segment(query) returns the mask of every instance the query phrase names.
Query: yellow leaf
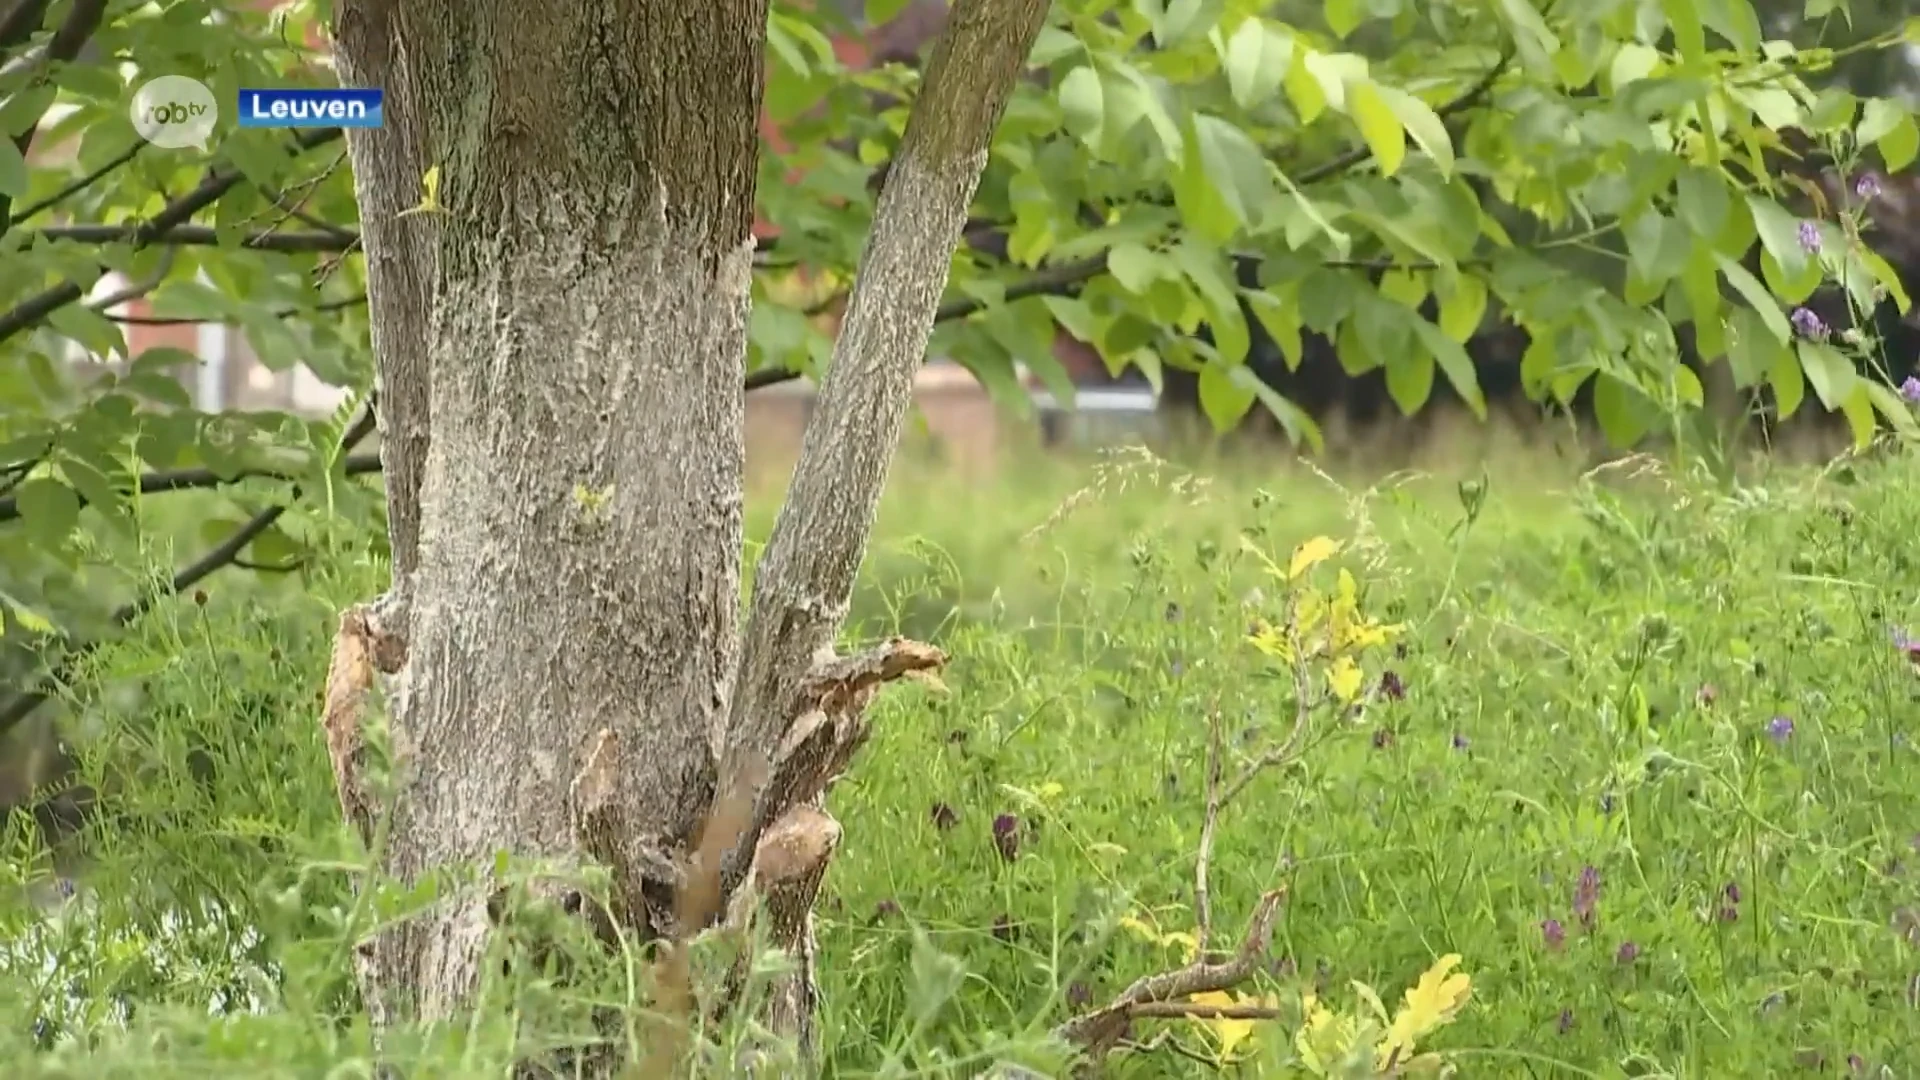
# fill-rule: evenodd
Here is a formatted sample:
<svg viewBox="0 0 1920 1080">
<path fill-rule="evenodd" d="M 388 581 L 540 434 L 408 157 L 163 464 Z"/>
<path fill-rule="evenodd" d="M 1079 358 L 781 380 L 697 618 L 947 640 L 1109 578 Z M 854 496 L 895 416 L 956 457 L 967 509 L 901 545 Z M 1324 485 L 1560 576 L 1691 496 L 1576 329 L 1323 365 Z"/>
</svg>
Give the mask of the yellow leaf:
<svg viewBox="0 0 1920 1080">
<path fill-rule="evenodd" d="M 1040 801 L 1049 801 L 1057 798 L 1063 794 L 1065 789 L 1059 782 L 1049 781 L 1039 787 L 1035 793 Z"/>
<path fill-rule="evenodd" d="M 1254 1032 L 1254 1021 L 1250 1020 L 1219 1017 L 1195 1018 L 1207 1029 L 1219 1045 L 1217 1061 L 1224 1064 L 1234 1049 L 1249 1038 Z M 1225 992 L 1213 991 L 1192 996 L 1190 1000 L 1198 1004 L 1227 1008 L 1239 1003 Z"/>
<path fill-rule="evenodd" d="M 1343 702 L 1352 703 L 1358 699 L 1364 679 L 1363 673 L 1355 662 L 1348 656 L 1339 656 L 1334 659 L 1327 677 L 1330 690 Z"/>
<path fill-rule="evenodd" d="M 1341 548 L 1340 543 L 1326 536 L 1318 536 L 1304 542 L 1293 552 L 1288 569 L 1288 579 L 1296 582 L 1314 567 L 1337 554 Z"/>
<path fill-rule="evenodd" d="M 422 178 L 423 197 L 421 202 L 414 207 L 402 211 L 396 216 L 403 217 L 415 214 L 428 214 L 445 212 L 439 198 L 439 191 L 441 175 L 439 166 L 435 165 L 428 168 Z"/>
<path fill-rule="evenodd" d="M 1471 980 L 1465 973 L 1450 973 L 1461 961 L 1459 954 L 1449 954 L 1440 958 L 1404 995 L 1403 1007 L 1395 1018 L 1380 1052 L 1380 1062 L 1409 1059 L 1417 1042 L 1454 1018 L 1471 997 Z"/>
<path fill-rule="evenodd" d="M 1295 1039 L 1295 1048 L 1305 1066 L 1315 1074 L 1323 1077 L 1330 1076 L 1351 1054 L 1358 1034 L 1356 1022 L 1350 1018 L 1337 1015 L 1311 999 L 1306 998 L 1307 1017 Z"/>
<path fill-rule="evenodd" d="M 1356 80 L 1348 85 L 1346 97 L 1346 110 L 1359 128 L 1364 140 L 1378 163 L 1383 176 L 1392 177 L 1403 164 L 1406 154 L 1406 133 L 1399 119 L 1372 82 Z"/>
</svg>

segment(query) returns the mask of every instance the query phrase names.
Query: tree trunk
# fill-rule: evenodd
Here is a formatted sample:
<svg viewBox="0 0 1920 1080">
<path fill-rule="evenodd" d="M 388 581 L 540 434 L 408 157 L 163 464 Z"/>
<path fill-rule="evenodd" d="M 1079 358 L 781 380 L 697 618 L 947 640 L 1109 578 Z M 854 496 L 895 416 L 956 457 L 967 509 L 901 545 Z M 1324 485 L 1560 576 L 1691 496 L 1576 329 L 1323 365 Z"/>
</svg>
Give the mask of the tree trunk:
<svg viewBox="0 0 1920 1080">
<path fill-rule="evenodd" d="M 384 870 L 408 882 L 442 866 L 485 866 L 501 851 L 523 859 L 600 860 L 613 870 L 616 914 L 638 940 L 676 940 L 764 900 L 774 940 L 802 962 L 770 1009 L 782 1028 L 805 1039 L 813 1006 L 810 907 L 840 830 L 818 802 L 866 736 L 862 710 L 879 683 L 941 662 L 937 650 L 902 641 L 847 660 L 832 651 L 988 140 L 1047 9 L 1044 0 L 961 0 L 933 60 L 885 190 L 836 356 L 741 633 L 744 371 L 766 0 L 620 0 L 600 5 L 541 0 L 343 0 L 336 33 L 343 75 L 387 88 L 389 129 L 350 142 L 364 221 L 394 552 L 394 587 L 384 602 L 343 615 L 325 721 L 345 813 L 370 843 L 385 812 Z M 361 953 L 363 981 L 377 1023 L 449 1017 L 470 1002 L 490 927 L 484 890 L 382 934 Z M 384 806 L 364 773 L 359 705 L 377 667 L 396 675 L 389 705 L 395 774 Z M 428 166 L 440 169 L 440 205 L 409 216 Z M 743 794 L 729 829 L 721 790 Z"/>
</svg>

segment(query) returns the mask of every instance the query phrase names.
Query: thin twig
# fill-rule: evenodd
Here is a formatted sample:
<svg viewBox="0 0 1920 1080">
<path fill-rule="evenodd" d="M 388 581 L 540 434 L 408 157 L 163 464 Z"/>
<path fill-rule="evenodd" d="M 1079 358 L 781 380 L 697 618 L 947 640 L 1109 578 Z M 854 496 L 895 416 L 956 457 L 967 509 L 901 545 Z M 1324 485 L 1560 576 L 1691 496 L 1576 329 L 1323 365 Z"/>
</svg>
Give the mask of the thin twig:
<svg viewBox="0 0 1920 1080">
<path fill-rule="evenodd" d="M 9 226 L 21 224 L 90 187 L 130 162 L 147 148 L 150 144 L 142 140 L 135 143 L 119 155 L 82 177 L 70 183 L 48 196 L 12 214 L 8 222 Z"/>
<path fill-rule="evenodd" d="M 204 226 L 181 225 L 139 241 L 140 226 L 133 225 L 78 224 L 38 229 L 29 234 L 33 239 L 50 242 L 63 241 L 98 245 L 124 242 L 139 243 L 143 246 L 221 246 L 222 238 L 218 230 Z M 324 231 L 306 232 L 260 231 L 243 236 L 237 246 L 244 249 L 297 253 L 338 253 L 350 250 L 358 244 L 358 235 L 321 221 Z"/>
<path fill-rule="evenodd" d="M 280 470 L 261 468 L 249 468 L 227 473 L 219 473 L 207 468 L 189 468 L 154 472 L 143 475 L 138 482 L 138 489 L 143 495 L 176 491 L 219 487 L 251 479 L 295 480 L 296 476 Z M 355 476 L 380 472 L 381 460 L 377 453 L 347 455 L 342 464 L 346 476 Z M 0 498 L 0 523 L 19 519 L 21 512 L 14 497 Z M 86 505 L 84 496 L 80 496 L 82 506 Z"/>
<path fill-rule="evenodd" d="M 1217 707 L 1209 710 L 1205 784 L 1206 804 L 1195 869 L 1196 954 L 1203 957 L 1207 955 L 1212 926 L 1212 914 L 1210 884 L 1210 865 L 1222 803 L 1221 794 L 1222 764 L 1222 725 L 1219 711 Z"/>
<path fill-rule="evenodd" d="M 364 293 L 347 298 L 322 302 L 311 306 L 287 307 L 274 312 L 272 318 L 285 319 L 307 314 L 336 311 L 363 306 L 367 303 L 367 297 Z M 235 323 L 239 320 L 178 317 L 133 316 L 121 316 L 107 315 L 110 321 L 131 325 L 162 326 L 185 325 L 198 325 L 210 323 Z"/>
</svg>

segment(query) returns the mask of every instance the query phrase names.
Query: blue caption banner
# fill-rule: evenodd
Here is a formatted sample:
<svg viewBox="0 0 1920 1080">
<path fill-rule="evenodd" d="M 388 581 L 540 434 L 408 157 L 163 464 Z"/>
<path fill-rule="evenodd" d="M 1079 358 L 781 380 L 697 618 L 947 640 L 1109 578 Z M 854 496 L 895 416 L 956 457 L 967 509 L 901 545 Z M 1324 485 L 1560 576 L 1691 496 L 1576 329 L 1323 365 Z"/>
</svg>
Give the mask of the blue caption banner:
<svg viewBox="0 0 1920 1080">
<path fill-rule="evenodd" d="M 238 93 L 238 125 L 244 128 L 296 128 L 319 127 L 380 128 L 383 124 L 383 90 L 376 88 L 301 89 L 271 89 L 243 88 Z"/>
</svg>

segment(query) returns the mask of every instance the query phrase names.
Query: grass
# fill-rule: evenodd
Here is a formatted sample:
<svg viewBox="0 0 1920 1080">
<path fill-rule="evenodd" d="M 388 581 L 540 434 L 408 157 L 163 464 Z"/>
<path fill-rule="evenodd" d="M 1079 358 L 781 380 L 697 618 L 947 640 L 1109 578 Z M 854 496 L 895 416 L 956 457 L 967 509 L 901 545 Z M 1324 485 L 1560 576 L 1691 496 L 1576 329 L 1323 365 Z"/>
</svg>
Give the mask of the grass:
<svg viewBox="0 0 1920 1080">
<path fill-rule="evenodd" d="M 1300 760 L 1255 782 L 1222 820 L 1211 861 L 1218 936 L 1233 940 L 1263 889 L 1287 890 L 1269 965 L 1246 992 L 1288 998 L 1305 987 L 1344 1007 L 1357 979 L 1389 1003 L 1442 954 L 1460 954 L 1473 1002 L 1431 1042 L 1470 1077 L 1920 1075 L 1920 682 L 1889 628 L 1915 623 L 1920 466 L 1900 456 L 1717 486 L 1641 458 L 1584 478 L 1525 470 L 1473 479 L 1412 477 L 1346 487 L 1299 467 L 1214 466 L 1201 478 L 1145 458 L 1022 467 L 1016 478 L 969 486 L 906 467 L 886 503 L 849 634 L 928 637 L 954 655 L 943 686 L 895 688 L 874 711 L 876 735 L 830 801 L 847 832 L 819 913 L 831 1073 L 843 1076 L 975 1076 L 994 1058 L 1045 1058 L 1045 1029 L 1184 959 L 1172 931 L 1190 931 L 1209 721 L 1217 716 L 1230 757 L 1256 754 L 1293 724 L 1292 682 L 1245 639 L 1251 620 L 1276 617 L 1282 592 L 1241 539 L 1280 559 L 1309 536 L 1340 538 L 1369 613 L 1407 625 L 1401 645 L 1366 662 L 1370 685 L 1391 670 L 1406 696 L 1378 700 L 1359 721 L 1319 720 Z M 113 821 L 91 851 L 89 904 L 51 922 L 23 907 L 7 916 L 15 957 L 0 976 L 0 1053 L 39 1044 L 45 1076 L 348 1076 L 371 1055 L 364 1023 L 326 1020 L 346 999 L 350 864 L 313 716 L 333 609 L 373 590 L 374 567 L 345 558 L 298 590 L 223 592 L 168 608 L 98 660 L 81 697 L 90 771 L 111 778 Z M 398 1042 L 421 1076 L 497 1075 L 511 1044 L 556 1013 L 550 992 L 522 987 L 499 1019 Z M 1209 1076 L 1220 1030 L 1190 1021 L 1139 1020 L 1137 1039 L 1169 1033 L 1159 1051 L 1115 1057 L 1113 1076 Z M 1292 1041 L 1280 1022 L 1254 1025 L 1240 1072 L 1264 1075 Z M 1599 887 L 1584 922 L 1574 896 L 1588 867 Z"/>
</svg>

